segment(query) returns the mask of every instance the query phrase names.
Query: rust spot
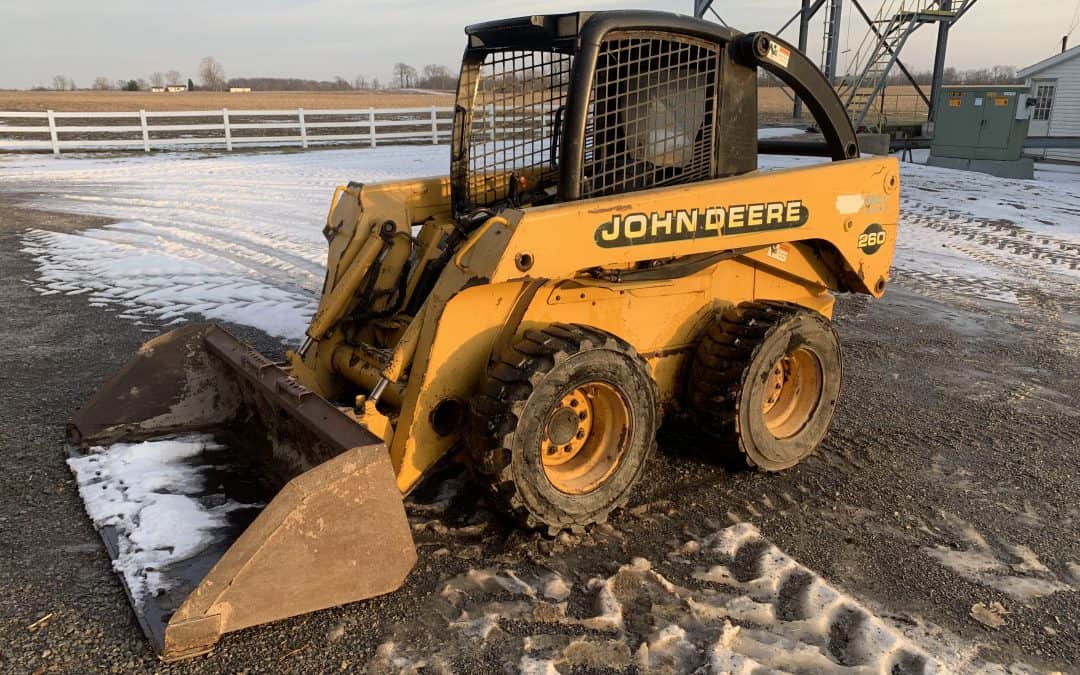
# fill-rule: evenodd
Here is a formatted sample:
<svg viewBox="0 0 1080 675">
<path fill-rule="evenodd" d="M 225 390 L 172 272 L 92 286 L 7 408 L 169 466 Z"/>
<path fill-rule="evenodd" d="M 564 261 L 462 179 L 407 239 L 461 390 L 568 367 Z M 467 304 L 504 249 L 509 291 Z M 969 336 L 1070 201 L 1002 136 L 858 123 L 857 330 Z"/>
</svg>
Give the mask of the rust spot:
<svg viewBox="0 0 1080 675">
<path fill-rule="evenodd" d="M 621 204 L 610 207 L 600 207 L 586 211 L 591 214 L 600 214 L 618 211 L 628 211 L 634 207 L 630 204 Z"/>
</svg>

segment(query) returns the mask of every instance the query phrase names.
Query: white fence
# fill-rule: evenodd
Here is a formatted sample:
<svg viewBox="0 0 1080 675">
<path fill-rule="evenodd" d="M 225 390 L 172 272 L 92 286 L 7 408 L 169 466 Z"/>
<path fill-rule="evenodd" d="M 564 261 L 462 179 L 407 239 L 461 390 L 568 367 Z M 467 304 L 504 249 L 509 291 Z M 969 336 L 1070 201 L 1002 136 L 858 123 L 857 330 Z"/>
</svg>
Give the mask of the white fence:
<svg viewBox="0 0 1080 675">
<path fill-rule="evenodd" d="M 231 151 L 236 146 L 296 146 L 307 148 L 312 144 L 343 143 L 363 143 L 372 147 L 388 143 L 448 141 L 452 132 L 453 108 L 432 106 L 425 108 L 372 108 L 353 110 L 243 110 L 100 112 L 0 112 L 0 150 L 50 150 L 58 156 L 62 151 L 96 149 L 131 149 L 145 151 L 182 146 L 212 146 Z"/>
</svg>

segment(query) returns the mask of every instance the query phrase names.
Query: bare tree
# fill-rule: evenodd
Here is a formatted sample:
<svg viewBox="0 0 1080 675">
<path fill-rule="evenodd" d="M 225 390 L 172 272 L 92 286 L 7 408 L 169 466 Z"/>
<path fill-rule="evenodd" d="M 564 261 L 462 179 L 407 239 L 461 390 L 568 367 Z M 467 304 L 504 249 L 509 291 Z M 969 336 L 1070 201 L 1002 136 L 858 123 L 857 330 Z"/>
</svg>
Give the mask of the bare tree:
<svg viewBox="0 0 1080 675">
<path fill-rule="evenodd" d="M 423 75 L 419 82 L 419 86 L 435 89 L 452 89 L 455 85 L 456 79 L 453 73 L 445 66 L 433 64 L 425 65 L 422 71 Z"/>
<path fill-rule="evenodd" d="M 73 91 L 77 89 L 77 86 L 74 80 L 69 78 L 68 87 L 70 91 Z"/>
<path fill-rule="evenodd" d="M 71 82 L 69 78 L 63 75 L 55 75 L 52 79 L 52 89 L 60 91 L 69 89 Z"/>
<path fill-rule="evenodd" d="M 404 88 L 412 86 L 416 78 L 416 70 L 411 66 L 402 62 L 399 62 L 394 65 L 394 77 L 399 81 L 399 88 Z"/>
<path fill-rule="evenodd" d="M 165 82 L 165 77 L 161 72 L 155 71 L 150 75 L 149 80 L 151 86 L 156 87 L 160 87 L 164 86 Z"/>
<path fill-rule="evenodd" d="M 335 76 L 333 83 L 334 88 L 340 90 L 347 90 L 352 88 L 351 84 L 341 76 Z"/>
<path fill-rule="evenodd" d="M 225 70 L 221 63 L 211 56 L 207 56 L 201 60 L 198 69 L 199 76 L 204 89 L 213 90 L 224 90 L 226 82 Z"/>
<path fill-rule="evenodd" d="M 97 90 L 109 90 L 113 89 L 113 83 L 107 78 L 103 76 L 97 76 L 92 85 L 92 89 Z"/>
<path fill-rule="evenodd" d="M 372 79 L 371 85 L 371 89 L 375 90 L 379 90 L 381 87 L 381 83 L 380 81 L 377 77 Z"/>
<path fill-rule="evenodd" d="M 175 70 L 170 70 L 165 73 L 165 80 L 167 84 L 172 85 L 180 83 L 182 75 L 179 71 Z"/>
<path fill-rule="evenodd" d="M 355 89 L 367 89 L 368 85 L 366 78 L 362 75 L 357 75 L 354 79 L 353 85 Z"/>
</svg>

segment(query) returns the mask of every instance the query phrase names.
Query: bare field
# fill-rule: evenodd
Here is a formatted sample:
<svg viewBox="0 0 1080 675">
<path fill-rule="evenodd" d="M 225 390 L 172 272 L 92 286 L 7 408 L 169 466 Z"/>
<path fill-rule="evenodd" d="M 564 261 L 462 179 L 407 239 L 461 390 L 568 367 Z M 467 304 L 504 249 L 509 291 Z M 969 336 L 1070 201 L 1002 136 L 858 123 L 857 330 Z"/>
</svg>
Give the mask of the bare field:
<svg viewBox="0 0 1080 675">
<path fill-rule="evenodd" d="M 226 108 L 237 110 L 302 109 L 338 109 L 416 107 L 435 105 L 446 106 L 451 104 L 450 94 L 382 91 L 307 92 L 289 91 L 239 93 L 211 92 L 162 93 L 106 91 L 55 92 L 51 91 L 0 91 L 0 111 L 44 111 L 50 109 L 58 111 L 83 112 L 89 111 L 118 112 L 128 111 L 207 110 Z M 759 112 L 768 115 L 790 115 L 792 102 L 780 87 L 760 87 L 759 92 Z M 886 111 L 896 113 L 910 111 L 921 105 L 912 86 L 890 86 L 886 92 Z"/>
<path fill-rule="evenodd" d="M 111 91 L 0 91 L 0 110 L 26 112 L 53 110 L 67 112 L 122 112 L 144 110 L 150 111 L 211 110 L 226 108 L 237 110 L 310 109 L 340 109 L 422 107 L 434 105 L 446 106 L 452 103 L 451 95 L 434 93 L 355 91 L 311 92 L 282 91 L 241 93 L 209 92 L 160 93 Z"/>
<path fill-rule="evenodd" d="M 909 85 L 894 85 L 887 88 L 884 94 L 885 114 L 892 116 L 915 117 L 926 119 L 926 105 L 919 97 L 914 87 Z M 759 114 L 770 116 L 779 115 L 790 116 L 792 109 L 792 101 L 789 97 L 790 91 L 780 87 L 759 87 L 758 94 Z"/>
</svg>

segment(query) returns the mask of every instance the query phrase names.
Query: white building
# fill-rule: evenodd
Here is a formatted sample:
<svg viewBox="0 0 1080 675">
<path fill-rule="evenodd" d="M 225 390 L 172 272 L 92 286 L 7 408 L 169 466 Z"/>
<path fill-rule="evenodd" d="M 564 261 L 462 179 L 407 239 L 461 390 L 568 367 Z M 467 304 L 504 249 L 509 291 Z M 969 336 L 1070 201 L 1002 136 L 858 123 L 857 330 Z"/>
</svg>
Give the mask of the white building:
<svg viewBox="0 0 1080 675">
<path fill-rule="evenodd" d="M 1028 136 L 1080 136 L 1080 45 L 1063 52 L 1020 70 L 1017 74 L 1031 87 L 1030 93 L 1034 99 Z M 1080 161 L 1080 149 L 1048 149 L 1031 151 L 1044 158 L 1071 161 Z"/>
<path fill-rule="evenodd" d="M 165 91 L 175 93 L 182 92 L 186 92 L 188 89 L 187 85 L 183 84 L 170 84 L 165 86 Z"/>
</svg>

